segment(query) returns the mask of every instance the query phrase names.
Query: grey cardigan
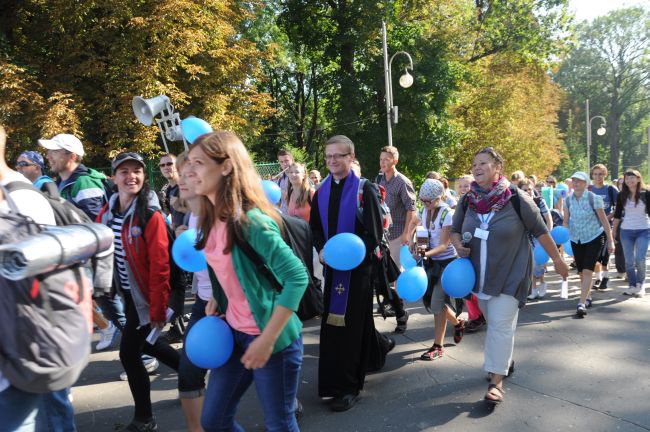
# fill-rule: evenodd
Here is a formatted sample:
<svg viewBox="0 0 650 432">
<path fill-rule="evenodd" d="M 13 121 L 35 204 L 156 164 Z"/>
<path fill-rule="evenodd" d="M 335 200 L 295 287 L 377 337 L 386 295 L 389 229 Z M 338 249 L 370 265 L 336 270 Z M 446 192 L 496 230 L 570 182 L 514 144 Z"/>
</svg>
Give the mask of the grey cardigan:
<svg viewBox="0 0 650 432">
<path fill-rule="evenodd" d="M 510 202 L 505 205 L 501 210 L 495 213 L 489 224 L 489 235 L 487 241 L 488 252 L 483 293 L 492 296 L 497 296 L 503 293 L 514 297 L 519 300 L 520 307 L 524 307 L 532 280 L 533 262 L 531 245 L 525 230 L 532 233 L 535 238 L 547 233 L 548 230 L 541 216 L 539 209 L 532 199 L 522 191 L 518 191 L 521 214 L 521 220 Z M 474 234 L 476 228 L 480 226 L 480 221 L 476 213 L 468 207 L 466 212 L 460 203 L 456 209 L 453 219 L 452 232 L 461 234 L 467 232 Z M 476 272 L 476 282 L 473 292 L 478 292 L 480 280 L 480 256 L 481 240 L 473 236 L 470 245 L 470 259 Z"/>
</svg>

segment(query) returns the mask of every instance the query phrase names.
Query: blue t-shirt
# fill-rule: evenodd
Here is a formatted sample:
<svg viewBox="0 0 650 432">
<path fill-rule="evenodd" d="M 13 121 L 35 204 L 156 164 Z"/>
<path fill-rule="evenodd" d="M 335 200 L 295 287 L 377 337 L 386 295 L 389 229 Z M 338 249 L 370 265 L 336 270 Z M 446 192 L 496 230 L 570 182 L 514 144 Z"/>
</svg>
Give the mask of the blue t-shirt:
<svg viewBox="0 0 650 432">
<path fill-rule="evenodd" d="M 610 215 L 612 208 L 616 202 L 619 191 L 615 186 L 609 185 L 605 185 L 602 187 L 591 186 L 591 191 L 595 194 L 601 196 L 603 199 L 604 204 L 604 208 L 606 215 Z"/>
</svg>

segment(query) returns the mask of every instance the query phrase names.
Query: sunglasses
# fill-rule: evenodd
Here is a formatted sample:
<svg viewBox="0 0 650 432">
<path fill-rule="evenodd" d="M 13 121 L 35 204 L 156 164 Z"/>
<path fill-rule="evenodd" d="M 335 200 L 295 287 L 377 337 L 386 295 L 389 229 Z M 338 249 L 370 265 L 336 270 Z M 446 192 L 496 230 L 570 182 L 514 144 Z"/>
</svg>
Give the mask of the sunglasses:
<svg viewBox="0 0 650 432">
<path fill-rule="evenodd" d="M 174 162 L 168 162 L 166 163 L 160 163 L 159 166 L 160 168 L 167 167 L 174 165 Z"/>
<path fill-rule="evenodd" d="M 16 167 L 20 167 L 22 168 L 30 166 L 36 166 L 36 164 L 31 163 L 23 161 L 19 161 L 16 163 Z"/>
</svg>

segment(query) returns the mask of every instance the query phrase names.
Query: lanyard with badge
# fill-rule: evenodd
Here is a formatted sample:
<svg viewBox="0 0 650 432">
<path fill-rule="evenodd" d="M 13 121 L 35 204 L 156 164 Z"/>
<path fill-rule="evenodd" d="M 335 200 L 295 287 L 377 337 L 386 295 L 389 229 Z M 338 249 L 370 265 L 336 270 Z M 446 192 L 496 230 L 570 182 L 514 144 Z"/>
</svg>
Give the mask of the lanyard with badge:
<svg viewBox="0 0 650 432">
<path fill-rule="evenodd" d="M 493 216 L 494 216 L 494 212 L 490 212 L 489 214 L 477 214 L 480 221 L 479 227 L 475 228 L 474 237 L 478 238 L 482 240 L 487 240 L 489 235 L 489 223 Z"/>
</svg>

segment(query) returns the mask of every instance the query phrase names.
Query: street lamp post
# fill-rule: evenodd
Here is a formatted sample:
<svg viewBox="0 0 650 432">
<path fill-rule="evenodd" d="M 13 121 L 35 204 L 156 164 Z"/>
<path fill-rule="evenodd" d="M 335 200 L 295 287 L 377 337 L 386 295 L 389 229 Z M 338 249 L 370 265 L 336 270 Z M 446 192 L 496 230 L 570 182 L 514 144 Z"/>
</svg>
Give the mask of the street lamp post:
<svg viewBox="0 0 650 432">
<path fill-rule="evenodd" d="M 413 83 L 413 78 L 408 71 L 413 69 L 413 62 L 410 54 L 404 51 L 396 52 L 389 60 L 387 45 L 387 34 L 385 22 L 382 22 L 383 51 L 385 83 L 386 103 L 386 110 L 388 137 L 388 145 L 392 147 L 392 126 L 398 123 L 398 107 L 393 105 L 392 76 L 392 63 L 394 58 L 399 55 L 405 55 L 409 61 L 409 65 L 405 67 L 405 73 L 400 77 L 399 82 L 401 87 L 406 88 L 410 87 Z"/>
<path fill-rule="evenodd" d="M 590 117 L 589 105 L 589 101 L 587 98 L 586 103 L 586 110 L 587 132 L 587 171 L 591 170 L 590 155 L 590 151 L 592 140 L 591 129 L 592 121 L 597 118 L 602 121 L 601 125 L 597 131 L 598 136 L 603 136 L 606 132 L 606 119 L 602 116 L 598 116 Z"/>
</svg>

